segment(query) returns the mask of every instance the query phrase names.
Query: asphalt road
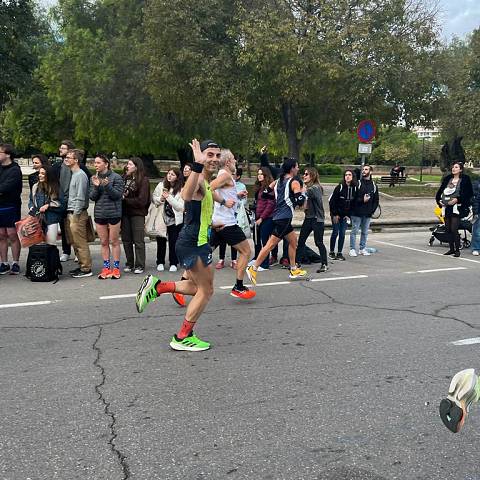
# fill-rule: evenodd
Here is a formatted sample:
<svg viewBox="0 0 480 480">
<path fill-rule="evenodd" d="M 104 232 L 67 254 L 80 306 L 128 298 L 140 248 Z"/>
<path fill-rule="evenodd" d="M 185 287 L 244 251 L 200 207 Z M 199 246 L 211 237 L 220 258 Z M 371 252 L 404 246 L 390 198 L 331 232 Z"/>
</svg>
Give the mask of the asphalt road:
<svg viewBox="0 0 480 480">
<path fill-rule="evenodd" d="M 256 300 L 243 302 L 228 295 L 234 272 L 228 268 L 215 274 L 216 292 L 200 322 L 196 333 L 214 344 L 210 351 L 199 353 L 172 352 L 167 343 L 181 322 L 183 312 L 169 296 L 161 297 L 141 315 L 136 314 L 133 298 L 121 296 L 135 293 L 141 278 L 131 274 L 118 281 L 62 278 L 56 285 L 34 284 L 22 277 L 0 277 L 0 479 L 9 479 L 258 479 L 371 479 L 480 479 L 478 456 L 480 410 L 474 407 L 462 432 L 454 435 L 443 426 L 438 415 L 438 403 L 446 393 L 451 376 L 461 368 L 480 367 L 479 344 L 453 345 L 454 341 L 480 336 L 478 286 L 480 259 L 469 254 L 457 259 L 442 256 L 445 247 L 427 247 L 429 232 L 396 232 L 371 235 L 371 244 L 380 250 L 374 255 L 334 263 L 329 273 L 317 274 L 311 266 L 311 281 L 287 282 L 287 272 L 278 268 L 260 275 Z M 20 306 L 24 302 L 45 303 Z M 94 247 L 98 266 L 98 246 Z"/>
</svg>

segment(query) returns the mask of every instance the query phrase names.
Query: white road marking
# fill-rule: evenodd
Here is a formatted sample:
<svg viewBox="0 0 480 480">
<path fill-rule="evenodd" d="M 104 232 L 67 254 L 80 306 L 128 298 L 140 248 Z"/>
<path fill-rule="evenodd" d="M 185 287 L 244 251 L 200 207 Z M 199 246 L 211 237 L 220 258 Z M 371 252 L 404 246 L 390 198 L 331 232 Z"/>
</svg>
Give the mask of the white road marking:
<svg viewBox="0 0 480 480">
<path fill-rule="evenodd" d="M 366 275 L 356 275 L 354 276 L 336 277 L 320 278 L 316 278 L 309 280 L 312 282 L 320 282 L 331 281 L 344 280 L 353 279 L 368 278 L 368 276 Z"/>
<path fill-rule="evenodd" d="M 461 345 L 469 345 L 476 344 L 480 343 L 480 337 L 472 337 L 474 338 L 469 338 L 461 340 L 451 342 L 452 345 L 460 346 Z"/>
<path fill-rule="evenodd" d="M 106 296 L 102 296 L 98 298 L 101 300 L 108 300 L 122 298 L 129 298 L 136 297 L 136 293 L 132 293 L 130 294 L 125 294 Z"/>
<path fill-rule="evenodd" d="M 365 278 L 369 277 L 366 275 L 355 275 L 357 276 L 334 277 L 322 278 L 318 278 L 310 279 L 311 282 L 319 282 L 332 281 L 343 280 Z M 302 277 L 292 281 L 286 281 L 263 283 L 257 283 L 256 287 L 263 286 L 267 286 L 286 285 L 290 284 L 297 283 L 302 280 L 308 280 L 307 277 Z M 223 290 L 230 289 L 234 286 L 231 285 L 229 286 L 220 286 L 219 288 Z M 253 285 L 246 285 L 249 287 L 253 287 Z"/>
<path fill-rule="evenodd" d="M 34 302 L 26 302 L 22 303 L 6 304 L 0 304 L 0 309 L 11 308 L 21 307 L 32 306 L 47 305 L 52 303 L 52 301 L 38 301 Z"/>
<path fill-rule="evenodd" d="M 446 271 L 450 271 L 463 270 L 467 269 L 467 267 L 454 267 L 450 268 L 445 268 L 435 269 L 419 270 L 414 273 L 430 273 Z"/>
<path fill-rule="evenodd" d="M 444 256 L 442 253 L 434 252 L 430 250 L 425 250 L 412 247 L 408 247 L 403 245 L 393 244 L 395 243 L 381 241 L 377 240 L 372 240 L 373 243 L 376 243 L 395 247 L 413 251 L 430 254 L 440 256 Z M 462 257 L 459 257 L 454 260 L 457 260 L 471 262 L 476 263 L 480 263 L 480 261 L 466 258 Z"/>
</svg>

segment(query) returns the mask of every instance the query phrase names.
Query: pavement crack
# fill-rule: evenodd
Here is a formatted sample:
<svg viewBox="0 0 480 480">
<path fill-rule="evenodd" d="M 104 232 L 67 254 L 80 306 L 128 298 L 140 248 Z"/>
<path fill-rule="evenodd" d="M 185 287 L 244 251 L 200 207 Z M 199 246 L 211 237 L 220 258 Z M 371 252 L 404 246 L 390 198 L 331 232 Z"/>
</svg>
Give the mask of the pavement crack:
<svg viewBox="0 0 480 480">
<path fill-rule="evenodd" d="M 103 332 L 103 327 L 100 326 L 98 330 L 98 334 L 92 347 L 96 354 L 96 357 L 93 363 L 96 368 L 100 371 L 101 378 L 101 382 L 94 387 L 99 399 L 103 406 L 104 412 L 109 418 L 110 437 L 108 443 L 113 453 L 115 454 L 119 461 L 123 472 L 123 476 L 122 480 L 128 480 L 130 477 L 130 469 L 125 455 L 119 450 L 115 444 L 115 441 L 117 437 L 116 427 L 117 421 L 115 414 L 111 409 L 110 404 L 103 395 L 102 389 L 106 382 L 106 374 L 104 366 L 101 363 L 102 352 L 98 345 Z"/>
<path fill-rule="evenodd" d="M 480 330 L 480 327 L 459 318 L 452 316 L 445 316 L 438 314 L 442 311 L 455 306 L 465 305 L 464 303 L 447 305 L 438 309 L 431 313 L 418 311 L 410 308 L 397 308 L 380 306 L 359 304 L 358 303 L 352 304 L 338 300 L 333 296 L 328 294 L 322 290 L 316 289 L 309 285 L 302 284 L 303 287 L 324 295 L 334 304 L 349 307 L 364 308 L 383 311 L 399 312 L 412 313 L 412 314 L 442 319 L 452 320 L 470 328 L 476 330 Z M 473 303 L 470 305 L 480 305 L 479 303 Z"/>
</svg>

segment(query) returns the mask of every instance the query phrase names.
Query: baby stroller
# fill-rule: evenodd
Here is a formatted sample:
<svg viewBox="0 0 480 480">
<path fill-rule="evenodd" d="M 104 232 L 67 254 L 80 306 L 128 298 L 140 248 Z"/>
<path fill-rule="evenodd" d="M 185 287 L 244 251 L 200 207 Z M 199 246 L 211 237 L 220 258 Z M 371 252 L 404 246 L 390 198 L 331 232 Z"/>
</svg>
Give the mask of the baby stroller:
<svg viewBox="0 0 480 480">
<path fill-rule="evenodd" d="M 431 235 L 429 241 L 429 245 L 433 246 L 434 241 L 437 240 L 442 244 L 444 243 L 448 243 L 449 236 L 445 230 L 444 219 L 442 215 L 442 209 L 437 206 L 434 211 L 440 222 L 439 224 L 433 227 L 430 227 Z M 472 216 L 471 211 L 468 216 L 461 219 L 458 231 L 460 235 L 460 249 L 469 248 L 471 244 L 472 222 L 471 224 Z"/>
</svg>

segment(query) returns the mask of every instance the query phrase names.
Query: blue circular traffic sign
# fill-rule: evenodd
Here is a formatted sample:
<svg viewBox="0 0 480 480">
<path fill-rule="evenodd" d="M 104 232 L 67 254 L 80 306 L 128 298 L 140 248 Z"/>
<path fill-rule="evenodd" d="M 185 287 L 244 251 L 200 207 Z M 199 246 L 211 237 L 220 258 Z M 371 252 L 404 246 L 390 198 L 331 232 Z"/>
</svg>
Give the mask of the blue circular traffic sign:
<svg viewBox="0 0 480 480">
<path fill-rule="evenodd" d="M 369 143 L 375 137 L 376 133 L 376 126 L 374 120 L 362 120 L 359 124 L 357 128 L 357 135 L 360 142 L 365 143 Z"/>
</svg>

